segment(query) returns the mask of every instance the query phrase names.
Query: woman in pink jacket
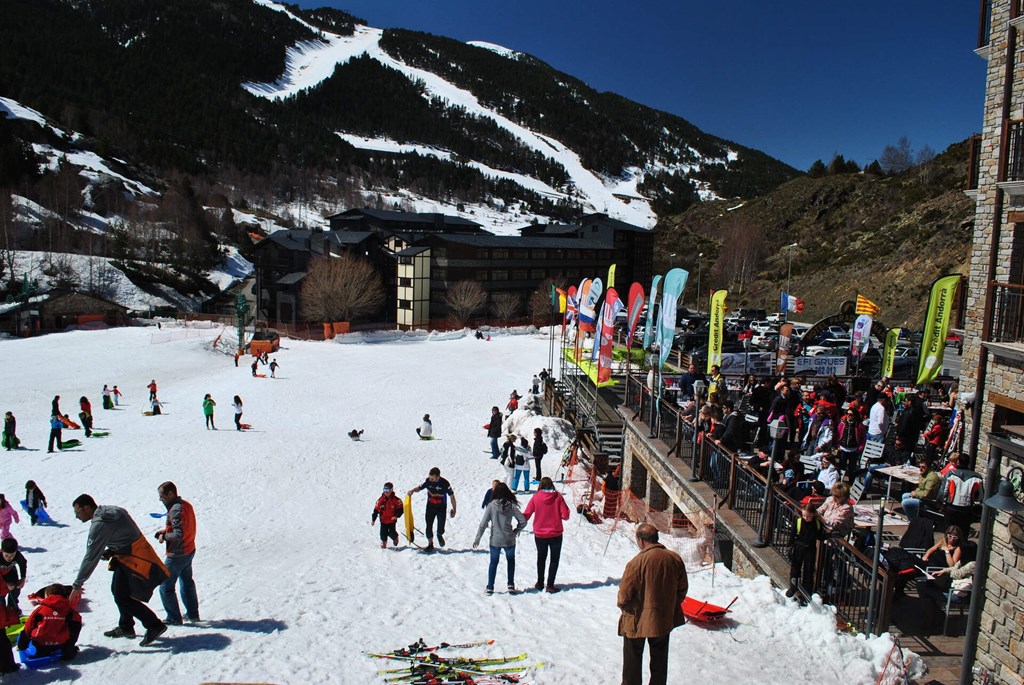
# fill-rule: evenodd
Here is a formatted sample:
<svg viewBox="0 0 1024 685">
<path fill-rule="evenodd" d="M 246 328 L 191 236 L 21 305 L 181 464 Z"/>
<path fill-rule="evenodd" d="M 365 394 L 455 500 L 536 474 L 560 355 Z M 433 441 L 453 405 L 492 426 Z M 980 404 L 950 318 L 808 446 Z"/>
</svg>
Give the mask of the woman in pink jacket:
<svg viewBox="0 0 1024 685">
<path fill-rule="evenodd" d="M 10 528 L 12 521 L 16 522 L 20 522 L 20 518 L 16 509 L 6 500 L 4 495 L 0 493 L 0 540 L 12 537 L 10 532 Z"/>
<path fill-rule="evenodd" d="M 552 480 L 548 477 L 543 477 L 540 482 L 540 489 L 531 499 L 523 513 L 527 520 L 536 515 L 533 528 L 537 552 L 537 582 L 535 586 L 537 590 L 546 589 L 550 593 L 557 593 L 560 589 L 554 584 L 559 564 L 563 530 L 562 521 L 570 519 L 570 511 L 562 495 L 555 490 Z M 547 557 L 549 550 L 551 554 L 551 562 L 548 571 L 546 587 L 544 582 Z"/>
</svg>

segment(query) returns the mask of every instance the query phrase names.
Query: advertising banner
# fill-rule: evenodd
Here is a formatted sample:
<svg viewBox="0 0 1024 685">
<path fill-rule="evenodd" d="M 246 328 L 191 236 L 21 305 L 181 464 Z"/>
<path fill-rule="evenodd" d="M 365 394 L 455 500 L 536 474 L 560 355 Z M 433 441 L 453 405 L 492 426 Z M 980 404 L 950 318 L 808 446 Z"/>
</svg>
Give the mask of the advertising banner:
<svg viewBox="0 0 1024 685">
<path fill-rule="evenodd" d="M 643 342 L 644 349 L 650 349 L 653 341 L 652 333 L 653 331 L 653 320 L 655 307 L 657 300 L 658 286 L 662 278 L 661 274 L 653 277 L 650 295 L 650 299 L 648 305 L 648 310 L 645 327 L 645 332 Z"/>
<path fill-rule="evenodd" d="M 629 300 L 627 324 L 627 348 L 631 348 L 635 331 L 640 318 L 640 314 L 644 304 L 644 292 L 642 286 L 638 283 L 634 282 L 631 287 L 629 293 Z"/>
<path fill-rule="evenodd" d="M 863 314 L 857 317 L 852 334 L 852 355 L 856 357 L 862 356 L 866 353 L 870 346 L 870 333 L 873 321 L 870 315 Z"/>
<path fill-rule="evenodd" d="M 951 318 L 954 299 L 961 279 L 960 275 L 955 274 L 937 278 L 932 287 L 923 331 L 916 384 L 920 385 L 933 381 L 941 369 L 946 341 Z"/>
<path fill-rule="evenodd" d="M 794 357 L 794 373 L 810 372 L 817 376 L 842 375 L 846 375 L 848 366 L 848 361 L 846 355 L 819 355 L 810 357 L 800 356 Z"/>
<path fill-rule="evenodd" d="M 772 352 L 749 352 L 747 353 L 722 353 L 721 358 L 720 368 L 723 375 L 739 375 L 747 373 L 762 376 L 772 375 L 773 356 Z"/>
<path fill-rule="evenodd" d="M 615 319 L 624 306 L 614 288 L 609 288 L 606 294 L 602 312 L 600 334 L 599 339 L 600 343 L 598 347 L 598 338 L 595 339 L 595 348 L 599 348 L 597 377 L 599 383 L 609 381 L 611 377 L 611 368 Z"/>
<path fill-rule="evenodd" d="M 674 339 L 678 301 L 684 289 L 688 276 L 688 272 L 679 268 L 673 268 L 666 275 L 659 318 L 660 322 L 658 338 L 659 344 L 660 367 L 667 361 Z"/>
<path fill-rule="evenodd" d="M 892 328 L 887 332 L 882 353 L 881 376 L 891 378 L 893 373 L 893 368 L 897 344 L 901 332 L 901 328 Z"/>
<path fill-rule="evenodd" d="M 607 279 L 606 285 L 608 289 L 614 288 L 615 282 L 616 264 L 611 264 L 608 270 Z"/>
<path fill-rule="evenodd" d="M 789 323 L 785 323 L 780 326 L 778 343 L 777 347 L 776 374 L 784 374 L 792 342 L 793 328 L 793 324 Z"/>
<path fill-rule="evenodd" d="M 597 304 L 603 292 L 603 285 L 600 278 L 596 278 L 589 282 L 589 288 L 586 288 L 580 300 L 579 316 L 582 330 L 589 331 L 593 331 L 596 329 L 597 317 Z"/>
<path fill-rule="evenodd" d="M 712 365 L 722 366 L 722 351 L 724 336 L 727 290 L 718 290 L 713 293 L 710 299 L 710 313 L 707 367 L 706 372 L 710 373 Z"/>
</svg>

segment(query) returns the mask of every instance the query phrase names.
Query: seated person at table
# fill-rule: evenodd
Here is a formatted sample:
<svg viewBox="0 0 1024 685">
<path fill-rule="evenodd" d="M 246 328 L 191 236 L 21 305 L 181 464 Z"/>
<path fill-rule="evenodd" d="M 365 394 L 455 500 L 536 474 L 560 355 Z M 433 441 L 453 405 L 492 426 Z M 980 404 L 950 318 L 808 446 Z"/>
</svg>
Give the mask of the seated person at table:
<svg viewBox="0 0 1024 685">
<path fill-rule="evenodd" d="M 823 484 L 819 480 L 810 481 L 810 490 L 808 491 L 803 488 L 794 487 L 787 491 L 787 495 L 789 495 L 794 499 L 799 499 L 801 506 L 812 504 L 817 507 L 824 503 L 826 496 L 826 491 Z"/>
<path fill-rule="evenodd" d="M 780 471 L 782 475 L 781 483 L 784 488 L 791 488 L 804 479 L 804 466 L 800 459 L 798 454 L 794 451 L 789 451 L 782 461 Z"/>
<path fill-rule="evenodd" d="M 829 489 L 839 481 L 839 473 L 834 462 L 837 458 L 832 454 L 823 454 L 821 457 L 821 469 L 815 478 L 822 483 L 825 489 Z"/>
<path fill-rule="evenodd" d="M 961 455 L 957 452 L 953 452 L 946 457 L 946 462 L 942 469 L 939 472 L 940 478 L 946 476 L 950 472 L 960 468 Z"/>
<path fill-rule="evenodd" d="M 916 519 L 920 515 L 921 506 L 928 507 L 928 502 L 935 500 L 941 484 L 941 479 L 938 473 L 931 469 L 929 461 L 922 457 L 918 462 L 920 474 L 920 480 L 915 490 L 902 494 L 902 506 L 906 517 L 910 520 Z"/>
<path fill-rule="evenodd" d="M 78 652 L 77 642 L 82 626 L 81 616 L 71 606 L 68 599 L 72 587 L 60 584 L 53 584 L 41 590 L 44 598 L 37 608 L 31 613 L 18 639 L 18 649 L 23 651 L 29 648 L 30 644 L 35 646 L 35 656 L 40 657 L 58 651 L 62 652 L 61 659 L 66 661 L 74 658 Z"/>
<path fill-rule="evenodd" d="M 965 603 L 970 601 L 970 593 L 973 586 L 973 577 L 976 561 L 970 561 L 958 567 L 945 568 L 932 572 L 933 579 L 918 582 L 918 592 L 920 596 L 929 598 L 944 607 L 948 598 L 951 604 Z"/>
<path fill-rule="evenodd" d="M 831 495 L 817 511 L 826 524 L 826 532 L 832 537 L 845 537 L 854 529 L 854 514 L 853 507 L 849 502 L 849 486 L 844 483 L 836 483 L 831 489 Z"/>
</svg>

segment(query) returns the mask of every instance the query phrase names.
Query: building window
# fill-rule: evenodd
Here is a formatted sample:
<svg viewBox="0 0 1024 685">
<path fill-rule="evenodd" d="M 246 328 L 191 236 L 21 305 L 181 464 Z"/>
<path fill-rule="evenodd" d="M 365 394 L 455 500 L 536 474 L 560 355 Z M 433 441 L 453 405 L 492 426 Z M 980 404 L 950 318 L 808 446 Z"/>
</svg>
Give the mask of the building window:
<svg viewBox="0 0 1024 685">
<path fill-rule="evenodd" d="M 403 299 L 398 301 L 398 308 L 403 309 L 407 309 L 405 310 L 411 309 L 411 301 Z"/>
<path fill-rule="evenodd" d="M 496 270 L 491 272 L 491 280 L 496 281 L 503 281 L 508 280 L 508 271 L 504 270 Z"/>
<path fill-rule="evenodd" d="M 534 249 L 531 253 L 532 259 L 537 260 L 544 260 L 548 258 L 548 251 L 545 249 Z"/>
<path fill-rule="evenodd" d="M 520 260 L 525 260 L 529 258 L 528 254 L 528 250 L 524 249 L 512 249 L 512 255 L 513 259 Z"/>
<path fill-rule="evenodd" d="M 412 287 L 412 279 L 405 277 L 400 277 L 398 285 L 402 287 Z"/>
<path fill-rule="evenodd" d="M 492 249 L 492 259 L 499 259 L 503 260 L 508 259 L 509 255 L 508 249 L 500 248 L 502 249 Z"/>
<path fill-rule="evenodd" d="M 432 271 L 432 277 L 437 280 L 443 281 L 447 280 L 447 268 L 434 267 Z"/>
<path fill-rule="evenodd" d="M 551 251 L 550 258 L 557 260 L 563 260 L 565 251 L 560 249 L 556 249 Z"/>
<path fill-rule="evenodd" d="M 545 270 L 541 269 L 535 269 L 530 272 L 531 279 L 536 280 L 543 280 L 546 276 Z"/>
<path fill-rule="evenodd" d="M 513 270 L 511 273 L 511 280 L 516 281 L 526 280 L 528 276 L 526 275 L 528 274 L 527 270 Z"/>
<path fill-rule="evenodd" d="M 481 270 L 476 272 L 474 279 L 478 282 L 487 282 L 489 279 L 489 272 Z"/>
<path fill-rule="evenodd" d="M 580 251 L 578 250 L 572 249 L 567 251 L 567 259 L 575 261 L 575 260 L 579 260 L 580 256 Z"/>
</svg>

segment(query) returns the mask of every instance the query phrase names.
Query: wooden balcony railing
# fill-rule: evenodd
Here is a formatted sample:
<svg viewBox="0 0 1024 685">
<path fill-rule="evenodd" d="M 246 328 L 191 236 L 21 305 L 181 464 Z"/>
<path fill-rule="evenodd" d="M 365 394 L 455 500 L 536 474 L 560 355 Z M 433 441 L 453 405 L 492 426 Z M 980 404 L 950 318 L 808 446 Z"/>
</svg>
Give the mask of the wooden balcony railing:
<svg viewBox="0 0 1024 685">
<path fill-rule="evenodd" d="M 1024 343 L 1024 284 L 1010 284 L 993 282 L 990 286 L 990 294 L 993 304 L 991 326 L 989 342 L 1014 343 Z"/>
</svg>

